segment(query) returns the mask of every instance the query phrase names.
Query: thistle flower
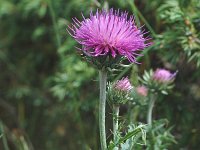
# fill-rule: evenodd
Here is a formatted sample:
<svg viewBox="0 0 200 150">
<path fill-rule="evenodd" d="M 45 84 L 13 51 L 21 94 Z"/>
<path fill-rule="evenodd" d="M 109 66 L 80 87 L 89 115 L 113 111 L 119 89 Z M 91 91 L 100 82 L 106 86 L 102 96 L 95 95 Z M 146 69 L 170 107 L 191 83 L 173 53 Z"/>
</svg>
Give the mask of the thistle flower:
<svg viewBox="0 0 200 150">
<path fill-rule="evenodd" d="M 169 73 L 171 72 L 165 69 L 158 69 L 154 72 L 153 76 L 153 80 L 165 83 L 166 82 L 168 82 L 172 80 L 172 78 L 173 80 L 176 74 L 176 72 L 172 74 L 173 73 Z"/>
<path fill-rule="evenodd" d="M 122 79 L 115 82 L 113 86 L 114 88 L 114 89 L 125 92 L 128 92 L 133 88 L 128 78 L 126 77 L 127 78 L 122 78 Z"/>
<path fill-rule="evenodd" d="M 126 57 L 130 62 L 136 62 L 136 57 L 141 55 L 137 53 L 152 44 L 148 43 L 148 39 L 143 37 L 144 33 L 136 26 L 133 15 L 128 18 L 128 12 L 121 12 L 117 10 L 110 9 L 109 12 L 104 11 L 100 11 L 97 10 L 96 14 L 90 13 L 90 17 L 86 19 L 83 15 L 83 22 L 81 22 L 76 18 L 73 19 L 74 22 L 70 28 L 71 33 L 68 31 L 70 35 L 75 38 L 75 40 L 83 46 L 81 50 L 85 55 L 93 57 L 106 56 L 108 55 L 113 57 L 111 58 L 115 58 L 118 56 Z"/>
<path fill-rule="evenodd" d="M 140 86 L 136 87 L 136 91 L 139 95 L 147 97 L 146 96 L 148 95 L 148 91 L 147 87 L 146 87 L 142 85 L 143 86 Z"/>
<path fill-rule="evenodd" d="M 117 81 L 113 83 L 108 85 L 108 101 L 112 103 L 113 104 L 117 104 L 117 105 L 126 103 L 128 100 L 132 100 L 131 93 L 131 89 L 133 88 L 128 78 L 126 77 L 127 78 L 122 78 L 122 79 Z"/>
<path fill-rule="evenodd" d="M 140 80 L 147 88 L 148 86 L 148 91 L 157 93 L 168 94 L 168 93 L 174 86 L 174 82 L 173 82 L 178 71 L 174 72 L 176 73 L 171 73 L 171 72 L 165 69 L 156 69 L 156 71 L 153 71 L 152 68 L 149 72 L 145 71 L 141 79 Z"/>
</svg>

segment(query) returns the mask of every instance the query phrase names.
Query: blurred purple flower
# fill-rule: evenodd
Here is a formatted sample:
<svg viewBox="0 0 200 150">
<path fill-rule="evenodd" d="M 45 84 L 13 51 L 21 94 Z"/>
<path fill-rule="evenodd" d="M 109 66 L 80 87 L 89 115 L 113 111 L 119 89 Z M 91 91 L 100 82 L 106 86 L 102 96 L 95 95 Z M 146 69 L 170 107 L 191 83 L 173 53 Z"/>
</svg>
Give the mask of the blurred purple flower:
<svg viewBox="0 0 200 150">
<path fill-rule="evenodd" d="M 148 91 L 147 87 L 143 86 L 138 86 L 137 88 L 136 86 L 136 91 L 139 95 L 147 97 L 146 96 L 148 95 Z"/>
<path fill-rule="evenodd" d="M 174 80 L 175 75 L 176 77 L 177 72 L 173 73 L 169 73 L 171 72 L 165 69 L 158 69 L 154 72 L 153 76 L 153 80 L 155 80 L 161 82 L 168 82 L 172 80 L 173 78 Z"/>
<path fill-rule="evenodd" d="M 124 92 L 128 92 L 133 88 L 128 78 L 126 77 L 127 78 L 122 78 L 122 79 L 115 82 L 113 86 L 116 90 L 123 91 Z"/>
<path fill-rule="evenodd" d="M 142 37 L 145 33 L 141 31 L 141 28 L 137 28 L 133 16 L 128 17 L 128 12 L 121 12 L 117 10 L 110 9 L 109 12 L 104 11 L 97 11 L 94 15 L 91 11 L 90 18 L 85 19 L 83 15 L 83 21 L 81 22 L 76 18 L 73 19 L 74 23 L 69 29 L 71 30 L 71 33 L 68 31 L 71 36 L 75 38 L 75 40 L 83 46 L 82 51 L 89 56 L 97 57 L 103 55 L 111 55 L 114 59 L 117 55 L 121 56 L 125 56 L 130 62 L 136 62 L 136 57 L 142 55 L 137 53 L 152 44 L 146 41 L 150 39 Z"/>
</svg>

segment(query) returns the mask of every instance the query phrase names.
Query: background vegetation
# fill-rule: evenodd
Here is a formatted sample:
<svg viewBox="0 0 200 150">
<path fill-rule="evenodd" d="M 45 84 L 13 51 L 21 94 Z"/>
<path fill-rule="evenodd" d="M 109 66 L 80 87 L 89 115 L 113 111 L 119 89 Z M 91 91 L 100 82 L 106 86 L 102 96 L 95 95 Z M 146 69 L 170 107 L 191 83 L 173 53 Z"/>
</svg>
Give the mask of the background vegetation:
<svg viewBox="0 0 200 150">
<path fill-rule="evenodd" d="M 74 47 L 79 45 L 66 33 L 66 26 L 72 22 L 72 16 L 81 19 L 81 12 L 87 17 L 91 10 L 104 7 L 107 5 L 116 9 L 126 10 L 135 14 L 137 23 L 141 25 L 145 24 L 145 28 L 150 31 L 149 35 L 151 36 L 154 42 L 153 46 L 145 51 L 145 56 L 139 61 L 143 63 L 138 66 L 132 66 L 122 71 L 121 74 L 114 76 L 111 80 L 119 78 L 123 75 L 130 75 L 133 83 L 137 85 L 136 78 L 136 74 L 142 75 L 144 70 L 154 69 L 162 67 L 175 71 L 179 70 L 175 83 L 176 85 L 172 93 L 158 102 L 154 113 L 155 119 L 160 118 L 166 118 L 169 122 L 169 126 L 173 126 L 172 133 L 176 137 L 177 144 L 173 144 L 170 149 L 195 150 L 200 149 L 199 141 L 200 129 L 200 37 L 200 0 L 153 0 L 110 0 L 106 2 L 94 0 L 0 0 L 0 117 L 1 121 L 0 126 L 0 149 L 4 150 L 26 150 L 30 149 L 41 150 L 54 150 L 99 149 L 97 108 L 98 102 L 97 71 L 88 64 L 84 62 Z M 135 118 L 142 122 L 145 122 L 146 107 L 136 109 Z M 124 106 L 122 112 L 127 113 L 127 106 Z M 107 114 L 108 121 L 112 115 Z M 6 132 L 6 137 L 1 134 Z M 109 130 L 107 135 L 111 134 Z"/>
</svg>

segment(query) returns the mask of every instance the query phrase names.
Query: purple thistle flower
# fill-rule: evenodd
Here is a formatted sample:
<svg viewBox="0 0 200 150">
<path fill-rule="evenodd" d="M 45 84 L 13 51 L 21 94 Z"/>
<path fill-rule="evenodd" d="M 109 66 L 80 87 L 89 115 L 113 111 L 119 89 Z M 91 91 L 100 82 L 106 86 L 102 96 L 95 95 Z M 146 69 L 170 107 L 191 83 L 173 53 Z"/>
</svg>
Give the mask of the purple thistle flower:
<svg viewBox="0 0 200 150">
<path fill-rule="evenodd" d="M 103 11 L 98 12 L 98 9 L 95 15 L 91 11 L 90 18 L 85 19 L 83 15 L 83 22 L 81 22 L 75 18 L 73 19 L 74 23 L 70 29 L 72 33 L 68 31 L 70 35 L 75 38 L 75 40 L 83 46 L 82 50 L 85 54 L 89 56 L 96 57 L 104 55 L 110 55 L 114 58 L 119 55 L 120 56 L 124 56 L 131 62 L 136 62 L 136 57 L 142 55 L 137 53 L 152 44 L 147 42 L 149 39 L 143 37 L 144 33 L 140 30 L 142 29 L 137 27 L 135 23 L 133 15 L 128 19 L 128 12 L 121 12 L 121 13 L 117 10 L 110 9 L 109 13 L 103 10 Z"/>
<path fill-rule="evenodd" d="M 128 78 L 126 77 L 127 78 L 122 78 L 122 79 L 115 82 L 113 86 L 114 88 L 114 89 L 125 92 L 128 92 L 133 88 Z"/>
<path fill-rule="evenodd" d="M 172 80 L 173 78 L 174 80 L 175 75 L 176 77 L 177 72 L 173 73 L 174 74 L 170 73 L 171 72 L 165 69 L 158 69 L 154 72 L 153 76 L 153 80 L 155 80 L 161 82 L 168 82 Z"/>
</svg>

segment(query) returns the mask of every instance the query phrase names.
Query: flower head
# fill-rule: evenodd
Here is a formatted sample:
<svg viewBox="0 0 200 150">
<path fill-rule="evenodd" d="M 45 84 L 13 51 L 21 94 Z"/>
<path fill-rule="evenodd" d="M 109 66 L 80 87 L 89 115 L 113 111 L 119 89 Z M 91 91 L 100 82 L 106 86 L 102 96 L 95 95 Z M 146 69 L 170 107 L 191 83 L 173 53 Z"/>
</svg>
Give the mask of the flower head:
<svg viewBox="0 0 200 150">
<path fill-rule="evenodd" d="M 148 95 L 148 91 L 147 87 L 143 86 L 138 86 L 137 88 L 136 86 L 136 91 L 139 95 L 147 97 L 146 96 Z"/>
<path fill-rule="evenodd" d="M 114 88 L 114 89 L 125 92 L 128 92 L 133 88 L 128 78 L 126 77 L 127 78 L 122 78 L 122 79 L 115 82 L 113 86 Z"/>
<path fill-rule="evenodd" d="M 170 90 L 174 87 L 174 80 L 176 75 L 178 71 L 174 72 L 176 73 L 171 73 L 171 72 L 165 69 L 156 69 L 154 72 L 152 69 L 147 72 L 148 71 L 145 71 L 141 79 L 140 79 L 145 86 L 147 87 L 149 92 L 151 92 L 163 94 L 167 95 Z"/>
<path fill-rule="evenodd" d="M 83 46 L 82 50 L 85 54 L 89 56 L 96 57 L 104 55 L 109 55 L 113 57 L 120 56 L 126 57 L 130 62 L 136 62 L 136 58 L 139 54 L 137 52 L 152 44 L 151 43 L 147 43 L 147 39 L 143 37 L 144 33 L 136 25 L 134 21 L 134 17 L 132 16 L 128 19 L 128 13 L 124 12 L 120 12 L 117 10 L 110 9 L 109 13 L 103 10 L 99 12 L 98 9 L 95 15 L 91 12 L 89 19 L 83 18 L 82 22 L 75 18 L 73 19 L 74 23 L 70 29 L 73 33 L 69 33 L 75 38 L 75 40 Z"/>
<path fill-rule="evenodd" d="M 176 74 L 176 72 L 172 74 L 173 73 L 169 73 L 171 72 L 165 69 L 158 69 L 154 72 L 153 76 L 153 80 L 161 82 L 165 83 L 164 82 L 172 81 L 170 80 L 174 79 L 174 78 Z"/>
</svg>

